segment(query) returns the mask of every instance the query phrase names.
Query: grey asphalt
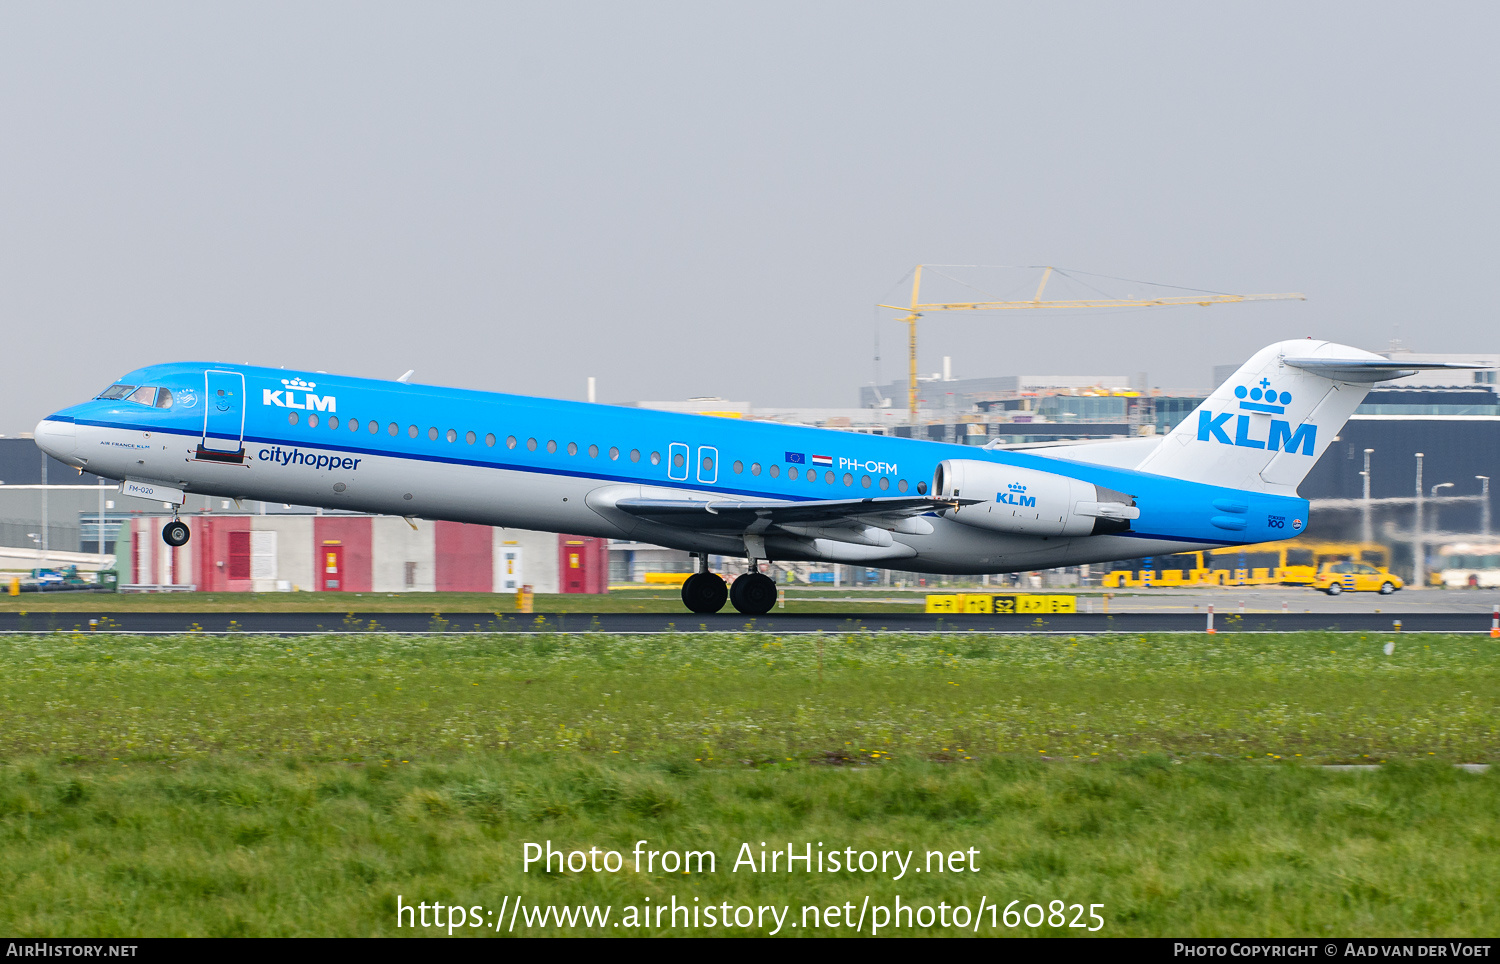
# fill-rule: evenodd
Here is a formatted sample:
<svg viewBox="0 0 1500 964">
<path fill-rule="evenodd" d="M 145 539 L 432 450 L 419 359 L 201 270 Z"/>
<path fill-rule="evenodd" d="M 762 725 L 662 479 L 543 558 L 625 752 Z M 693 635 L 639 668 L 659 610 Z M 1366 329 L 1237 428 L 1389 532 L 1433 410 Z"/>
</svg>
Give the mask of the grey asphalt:
<svg viewBox="0 0 1500 964">
<path fill-rule="evenodd" d="M 1418 612 L 1452 612 L 1489 613 L 1500 601 L 1500 589 L 1404 589 L 1385 597 L 1373 592 L 1342 593 L 1336 597 L 1305 587 L 1268 586 L 1183 589 L 1124 590 L 1113 593 L 1109 603 L 1110 611 L 1135 613 L 1204 612 L 1211 603 L 1218 613 L 1239 612 L 1242 604 L 1246 613 L 1290 613 L 1332 614 Z M 1104 600 L 1100 596 L 1079 596 L 1079 608 L 1101 611 Z"/>
</svg>

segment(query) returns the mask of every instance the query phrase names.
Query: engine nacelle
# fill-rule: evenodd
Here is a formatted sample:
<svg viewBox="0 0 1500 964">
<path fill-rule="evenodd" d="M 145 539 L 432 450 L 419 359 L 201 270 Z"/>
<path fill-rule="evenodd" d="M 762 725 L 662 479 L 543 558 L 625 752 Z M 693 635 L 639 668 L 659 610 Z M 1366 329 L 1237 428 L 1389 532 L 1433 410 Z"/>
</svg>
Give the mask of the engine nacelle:
<svg viewBox="0 0 1500 964">
<path fill-rule="evenodd" d="M 1125 532 L 1140 514 L 1132 496 L 1069 477 L 991 462 L 974 460 L 946 460 L 937 467 L 932 490 L 936 496 L 986 500 L 980 503 L 942 511 L 943 516 L 957 522 L 990 530 L 1036 536 L 1082 536 Z"/>
</svg>

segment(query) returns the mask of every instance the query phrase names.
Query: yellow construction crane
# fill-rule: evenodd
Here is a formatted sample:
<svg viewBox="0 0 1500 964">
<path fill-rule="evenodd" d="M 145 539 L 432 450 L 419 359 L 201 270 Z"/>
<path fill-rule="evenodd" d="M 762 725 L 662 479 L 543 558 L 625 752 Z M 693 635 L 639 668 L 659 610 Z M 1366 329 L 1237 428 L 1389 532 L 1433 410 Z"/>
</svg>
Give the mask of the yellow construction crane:
<svg viewBox="0 0 1500 964">
<path fill-rule="evenodd" d="M 1243 294 L 1196 293 L 1187 295 L 1149 298 L 1060 300 L 1043 300 L 1042 295 L 1055 268 L 1046 266 L 1033 300 L 1014 301 L 923 303 L 920 298 L 923 264 L 915 267 L 910 305 L 905 306 L 883 305 L 879 307 L 909 312 L 902 320 L 909 327 L 909 377 L 908 392 L 909 414 L 912 423 L 918 422 L 917 341 L 917 321 L 926 312 L 972 310 L 1119 308 L 1186 306 L 1254 301 L 1307 300 L 1301 293 Z"/>
</svg>

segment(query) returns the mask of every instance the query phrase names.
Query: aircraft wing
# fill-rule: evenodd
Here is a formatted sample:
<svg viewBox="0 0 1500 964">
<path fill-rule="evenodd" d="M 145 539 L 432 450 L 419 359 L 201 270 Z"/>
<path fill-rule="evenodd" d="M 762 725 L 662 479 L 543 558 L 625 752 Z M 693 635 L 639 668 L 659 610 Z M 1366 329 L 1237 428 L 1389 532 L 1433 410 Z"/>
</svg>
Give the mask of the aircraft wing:
<svg viewBox="0 0 1500 964">
<path fill-rule="evenodd" d="M 976 503 L 980 500 L 917 496 L 793 502 L 769 500 L 624 498 L 613 503 L 615 508 L 645 520 L 661 524 L 739 533 L 764 529 L 773 526 L 794 531 L 806 527 L 834 527 L 867 526 L 903 531 L 902 523 L 924 514 Z"/>
</svg>

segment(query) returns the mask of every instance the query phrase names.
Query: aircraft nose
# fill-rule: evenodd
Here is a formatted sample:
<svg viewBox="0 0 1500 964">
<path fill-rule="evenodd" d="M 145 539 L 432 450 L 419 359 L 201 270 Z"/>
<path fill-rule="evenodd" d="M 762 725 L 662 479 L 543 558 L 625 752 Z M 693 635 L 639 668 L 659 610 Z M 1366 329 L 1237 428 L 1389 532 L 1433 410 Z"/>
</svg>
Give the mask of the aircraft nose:
<svg viewBox="0 0 1500 964">
<path fill-rule="evenodd" d="M 65 461 L 71 460 L 74 454 L 76 443 L 76 432 L 75 425 L 71 419 L 66 420 L 46 418 L 37 423 L 34 433 L 34 439 L 39 448 L 53 457 Z"/>
</svg>

